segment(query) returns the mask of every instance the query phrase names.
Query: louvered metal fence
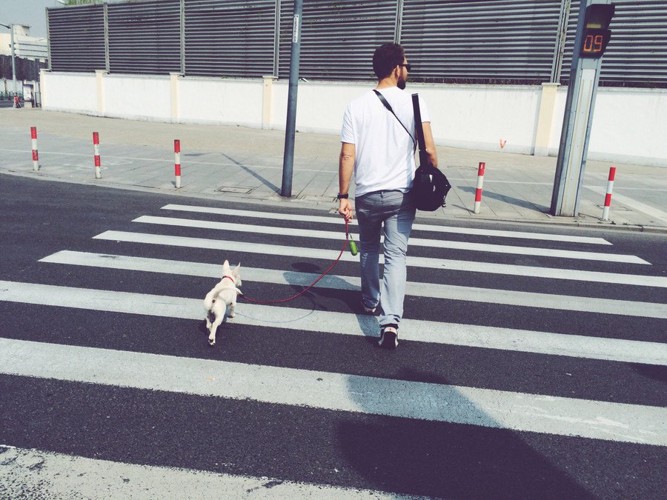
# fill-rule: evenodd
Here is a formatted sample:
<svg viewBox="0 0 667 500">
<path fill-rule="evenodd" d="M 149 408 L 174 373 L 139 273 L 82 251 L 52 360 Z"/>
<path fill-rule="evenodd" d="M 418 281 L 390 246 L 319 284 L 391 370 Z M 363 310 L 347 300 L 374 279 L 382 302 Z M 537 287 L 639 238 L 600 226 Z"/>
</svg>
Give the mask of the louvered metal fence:
<svg viewBox="0 0 667 500">
<path fill-rule="evenodd" d="M 15 56 L 14 65 L 16 72 L 15 78 L 19 82 L 25 80 L 32 81 L 39 80 L 40 70 L 46 67 L 45 63 L 39 61 L 27 59 Z M 8 80 L 9 81 L 13 80 L 12 60 L 11 56 L 0 55 L 0 79 Z"/>
<path fill-rule="evenodd" d="M 507 83 L 530 84 L 568 81 L 580 0 L 373 0 L 361 2 L 353 0 L 305 0 L 303 10 L 300 69 L 301 77 L 317 80 L 373 80 L 371 61 L 373 50 L 382 43 L 393 40 L 404 45 L 413 68 L 410 76 L 413 81 L 453 83 Z M 113 73 L 160 74 L 179 72 L 187 76 L 230 77 L 288 76 L 293 12 L 293 0 L 153 0 L 48 9 L 50 63 L 52 71 L 87 72 L 103 69 Z M 600 85 L 667 87 L 667 2 L 663 0 L 615 0 L 616 12 L 611 24 L 612 38 L 604 57 L 600 78 Z"/>
</svg>

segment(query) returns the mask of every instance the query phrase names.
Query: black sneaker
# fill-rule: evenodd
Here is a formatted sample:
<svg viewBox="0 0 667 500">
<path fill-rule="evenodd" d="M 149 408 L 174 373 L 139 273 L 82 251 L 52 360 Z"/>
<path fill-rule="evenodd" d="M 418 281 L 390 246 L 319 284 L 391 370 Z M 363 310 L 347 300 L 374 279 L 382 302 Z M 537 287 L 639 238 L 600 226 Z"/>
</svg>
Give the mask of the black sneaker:
<svg viewBox="0 0 667 500">
<path fill-rule="evenodd" d="M 377 306 L 371 307 L 366 306 L 362 299 L 362 301 L 361 304 L 363 309 L 366 314 L 370 314 L 373 315 L 375 314 L 377 310 Z"/>
<path fill-rule="evenodd" d="M 398 327 L 394 324 L 390 324 L 381 327 L 380 339 L 379 338 L 378 345 L 381 347 L 388 349 L 395 349 L 398 344 Z"/>
</svg>

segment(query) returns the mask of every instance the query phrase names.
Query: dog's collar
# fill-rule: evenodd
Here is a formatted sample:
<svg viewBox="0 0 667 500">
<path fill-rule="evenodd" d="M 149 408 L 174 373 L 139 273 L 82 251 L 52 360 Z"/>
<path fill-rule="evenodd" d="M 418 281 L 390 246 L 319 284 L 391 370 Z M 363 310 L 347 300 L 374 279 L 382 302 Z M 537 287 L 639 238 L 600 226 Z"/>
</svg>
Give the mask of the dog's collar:
<svg viewBox="0 0 667 500">
<path fill-rule="evenodd" d="M 231 280 L 234 285 L 236 285 L 236 282 L 233 276 L 229 275 L 224 275 L 222 278 L 222 280 L 227 279 Z"/>
</svg>

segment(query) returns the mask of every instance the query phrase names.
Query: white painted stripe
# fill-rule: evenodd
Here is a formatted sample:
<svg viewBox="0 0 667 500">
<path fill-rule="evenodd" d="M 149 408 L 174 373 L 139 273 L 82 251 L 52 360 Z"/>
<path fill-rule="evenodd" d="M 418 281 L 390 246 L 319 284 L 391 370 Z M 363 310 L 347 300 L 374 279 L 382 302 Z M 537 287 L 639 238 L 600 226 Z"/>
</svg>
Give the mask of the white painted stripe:
<svg viewBox="0 0 667 500">
<path fill-rule="evenodd" d="M 658 365 L 667 365 L 667 344 L 619 339 L 602 338 L 482 326 L 407 319 L 401 321 L 401 338 L 405 340 L 503 350 Z M 203 299 L 196 299 L 103 290 L 76 288 L 16 282 L 0 281 L 0 301 L 24 303 L 45 306 L 67 307 L 79 309 L 184 319 L 204 320 Z M 359 336 L 374 337 L 378 335 L 378 323 L 374 316 L 249 304 L 244 303 L 238 307 L 233 322 L 237 324 L 273 328 L 277 327 L 302 332 L 315 332 Z"/>
<path fill-rule="evenodd" d="M 667 446 L 667 408 L 605 402 L 475 388 L 257 365 L 34 342 L 0 338 L 0 372 L 13 375 L 71 381 L 239 400 L 252 400 L 260 402 L 365 414 L 472 425 L 485 427 L 625 442 Z"/>
<path fill-rule="evenodd" d="M 579 296 L 572 296 L 459 286 L 417 282 L 407 282 L 407 294 L 413 296 L 506 305 L 618 315 L 667 319 L 667 304 L 648 302 L 627 301 Z M 221 265 L 139 257 L 68 251 L 61 251 L 43 258 L 40 262 L 103 268 L 162 273 L 172 275 L 178 275 L 208 277 L 220 277 Z M 320 274 L 258 268 L 242 267 L 243 282 L 259 282 L 295 286 L 308 286 L 318 278 Z M 360 290 L 360 278 L 337 275 L 327 275 L 317 283 L 316 288 L 325 288 L 343 290 Z"/>
<path fill-rule="evenodd" d="M 602 238 L 539 233 L 531 232 L 509 231 L 457 227 L 414 223 L 413 230 L 429 231 L 443 233 L 449 233 L 510 238 L 581 243 L 588 244 L 611 245 L 608 241 Z M 174 204 L 169 204 L 161 208 L 165 210 L 182 211 L 197 213 L 203 213 L 236 217 L 251 217 L 272 220 L 294 221 L 327 223 L 341 225 L 341 218 L 337 216 L 319 216 L 287 214 L 281 214 L 273 212 L 261 212 L 242 210 Z M 356 225 L 356 220 L 352 220 L 350 225 Z"/>
<path fill-rule="evenodd" d="M 408 256 L 408 266 L 446 270 L 543 278 L 655 287 L 667 288 L 667 277 L 623 274 L 587 271 L 572 269 L 536 267 L 482 262 Z M 93 238 L 105 240 L 181 247 L 210 249 L 234 252 L 284 256 L 319 259 L 333 261 L 337 255 L 335 250 L 323 250 L 308 248 L 296 248 L 277 245 L 263 245 L 255 243 L 197 238 L 117 231 L 106 231 Z M 358 262 L 358 258 L 345 251 L 341 257 L 341 261 Z"/>
<path fill-rule="evenodd" d="M 131 162 L 166 163 L 172 163 L 173 159 L 158 158 L 152 157 L 139 157 L 108 155 L 105 154 L 105 158 L 124 164 Z M 192 158 L 188 158 L 187 162 L 190 167 L 198 165 L 210 165 L 219 168 L 222 162 L 228 167 L 236 168 L 241 171 L 241 166 L 222 155 L 222 159 L 218 161 L 204 161 Z M 90 155 L 82 153 L 54 152 L 56 151 L 43 150 L 44 156 L 59 156 L 82 157 L 86 158 Z M 260 168 L 264 170 L 282 170 L 283 166 L 263 165 L 255 165 L 256 168 Z M 299 166 L 299 172 L 313 172 L 321 174 L 323 170 L 316 168 L 306 168 Z M 25 154 L 25 150 L 17 150 L 0 148 L 1 151 Z M 217 153 L 206 153 L 206 156 L 215 157 Z"/>
<path fill-rule="evenodd" d="M 410 241 L 410 246 L 417 246 L 481 252 L 538 256 L 552 258 L 561 258 L 636 264 L 650 264 L 637 256 L 629 255 L 554 249 L 519 246 L 502 245 L 443 240 L 424 239 L 412 237 Z M 133 220 L 133 222 L 182 227 L 197 228 L 258 234 L 279 235 L 283 236 L 341 240 L 345 236 L 343 220 L 340 221 L 340 232 L 323 231 L 308 229 L 300 229 L 199 220 L 151 216 L 141 216 Z"/>
<path fill-rule="evenodd" d="M 667 221 L 667 213 L 658 209 L 629 197 L 615 193 L 613 194 L 614 202 L 619 202 L 625 205 L 633 208 L 662 221 Z M 605 195 L 606 193 L 605 189 L 589 186 L 585 186 L 590 190 L 601 195 Z"/>
<path fill-rule="evenodd" d="M 363 489 L 345 488 L 321 484 L 312 484 L 272 478 L 234 475 L 189 469 L 129 464 L 62 454 L 48 451 L 24 449 L 0 445 L 0 484 L 4 498 L 25 498 L 28 491 L 31 498 L 212 498 L 292 498 L 357 499 L 362 498 L 385 499 L 408 498 L 395 494 Z"/>
</svg>

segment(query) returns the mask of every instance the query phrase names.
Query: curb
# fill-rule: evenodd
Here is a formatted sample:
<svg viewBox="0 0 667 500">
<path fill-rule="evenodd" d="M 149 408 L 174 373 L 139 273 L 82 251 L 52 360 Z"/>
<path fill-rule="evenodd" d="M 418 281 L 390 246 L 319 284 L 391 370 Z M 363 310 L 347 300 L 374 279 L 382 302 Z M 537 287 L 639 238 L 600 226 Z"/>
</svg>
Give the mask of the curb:
<svg viewBox="0 0 667 500">
<path fill-rule="evenodd" d="M 216 201 L 241 201 L 248 204 L 283 206 L 290 204 L 307 206 L 312 209 L 320 209 L 335 214 L 335 199 L 323 196 L 318 197 L 309 194 L 307 198 L 293 197 L 289 199 L 282 198 L 278 193 L 256 197 L 227 192 L 218 195 L 201 193 L 195 193 L 179 190 L 164 190 L 163 188 L 142 186 L 129 184 L 117 185 L 104 184 L 104 179 L 74 180 L 52 177 L 42 172 L 25 172 L 11 169 L 7 169 L 0 172 L 2 174 L 35 179 L 50 182 L 58 182 L 103 188 L 145 192 L 168 196 Z M 618 224 L 613 221 L 591 220 L 570 217 L 561 219 L 539 212 L 550 219 L 547 220 L 481 217 L 471 212 L 465 215 L 458 215 L 446 214 L 446 207 L 443 212 L 438 211 L 431 213 L 417 213 L 417 219 L 457 222 L 472 222 L 484 224 L 494 224 L 503 223 L 510 224 L 576 228 L 607 231 L 643 232 L 657 234 L 667 234 L 667 227 L 636 224 Z"/>
</svg>

